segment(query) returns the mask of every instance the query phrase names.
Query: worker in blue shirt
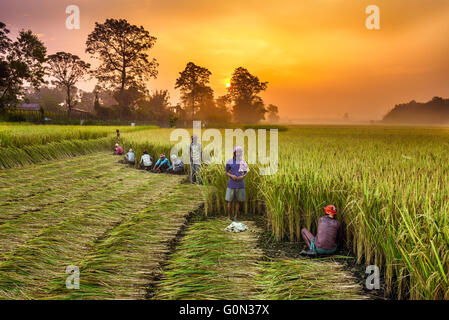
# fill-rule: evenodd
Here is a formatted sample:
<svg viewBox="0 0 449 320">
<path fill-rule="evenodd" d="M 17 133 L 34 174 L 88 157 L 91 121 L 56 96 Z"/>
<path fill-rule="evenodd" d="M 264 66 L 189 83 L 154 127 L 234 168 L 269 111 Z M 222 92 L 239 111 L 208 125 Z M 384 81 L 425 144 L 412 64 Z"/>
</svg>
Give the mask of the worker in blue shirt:
<svg viewBox="0 0 449 320">
<path fill-rule="evenodd" d="M 165 172 L 170 169 L 172 168 L 172 167 L 169 161 L 165 156 L 166 155 L 162 154 L 161 153 L 160 158 L 156 163 L 152 171 L 156 173 L 160 173 Z"/>
</svg>

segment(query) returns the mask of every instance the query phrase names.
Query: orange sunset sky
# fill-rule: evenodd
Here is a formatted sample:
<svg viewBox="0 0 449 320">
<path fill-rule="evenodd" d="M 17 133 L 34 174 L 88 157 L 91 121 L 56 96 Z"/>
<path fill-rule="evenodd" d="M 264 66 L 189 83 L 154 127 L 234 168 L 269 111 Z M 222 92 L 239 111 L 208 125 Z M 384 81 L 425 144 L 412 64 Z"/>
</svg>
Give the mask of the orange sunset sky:
<svg viewBox="0 0 449 320">
<path fill-rule="evenodd" d="M 21 28 L 29 28 L 39 35 L 46 45 L 50 54 L 60 51 L 69 51 L 89 61 L 89 56 L 84 52 L 87 35 L 93 30 L 95 22 L 103 22 L 107 18 L 124 18 L 134 24 L 142 25 L 158 39 L 151 55 L 160 63 L 158 78 L 148 83 L 149 89 L 169 89 L 173 105 L 178 102 L 179 92 L 174 89 L 175 79 L 188 61 L 207 67 L 212 73 L 211 84 L 217 96 L 225 93 L 226 83 L 236 67 L 243 66 L 262 80 L 269 82 L 268 90 L 262 95 L 266 103 L 278 104 L 282 119 L 340 119 L 346 111 L 353 120 L 379 119 L 396 104 L 412 100 L 426 101 L 435 96 L 449 97 L 449 0 L 272 0 L 124 0 L 0 0 L 0 20 L 7 24 L 14 37 Z M 65 29 L 65 7 L 73 4 L 80 6 L 81 30 Z M 379 5 L 381 30 L 371 31 L 365 28 L 365 8 L 369 5 Z M 95 82 L 85 82 L 78 87 L 91 90 Z"/>
</svg>

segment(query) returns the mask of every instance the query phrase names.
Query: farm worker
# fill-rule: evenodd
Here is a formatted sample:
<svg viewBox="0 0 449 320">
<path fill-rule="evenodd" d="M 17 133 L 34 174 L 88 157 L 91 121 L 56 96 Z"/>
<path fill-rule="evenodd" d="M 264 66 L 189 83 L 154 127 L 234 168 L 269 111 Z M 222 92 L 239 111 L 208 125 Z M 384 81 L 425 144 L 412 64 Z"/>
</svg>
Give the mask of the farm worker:
<svg viewBox="0 0 449 320">
<path fill-rule="evenodd" d="M 135 155 L 132 149 L 129 149 L 129 152 L 125 155 L 125 159 L 126 163 L 133 164 L 135 164 Z"/>
<path fill-rule="evenodd" d="M 237 221 L 239 211 L 240 203 L 244 202 L 246 198 L 244 179 L 249 171 L 248 165 L 243 158 L 243 150 L 240 146 L 236 146 L 233 151 L 233 158 L 227 161 L 225 168 L 226 174 L 229 178 L 225 199 L 227 203 L 228 218 L 231 219 L 232 202 L 235 202 L 234 221 Z"/>
<path fill-rule="evenodd" d="M 162 154 L 161 153 L 160 158 L 155 164 L 154 169 L 153 167 L 153 172 L 164 172 L 172 168 L 169 161 L 165 156 L 166 155 Z"/>
<path fill-rule="evenodd" d="M 123 149 L 120 145 L 116 143 L 115 146 L 115 155 L 122 155 L 124 154 L 124 150 Z"/>
<path fill-rule="evenodd" d="M 172 172 L 170 173 L 178 174 L 182 174 L 184 171 L 184 165 L 181 159 L 178 158 L 177 155 L 173 154 L 172 156 L 171 154 L 172 165 L 172 169 L 168 171 Z"/>
<path fill-rule="evenodd" d="M 201 183 L 200 178 L 199 180 L 198 174 L 200 169 L 202 156 L 201 144 L 197 142 L 198 138 L 196 135 L 192 135 L 191 138 L 191 142 L 189 151 L 190 157 L 190 180 L 192 184 L 195 183 Z"/>
<path fill-rule="evenodd" d="M 321 217 L 318 222 L 317 234 L 315 238 L 307 229 L 303 228 L 301 231 L 302 238 L 303 238 L 307 245 L 313 253 L 324 254 L 332 254 L 336 252 L 338 245 L 342 242 L 343 236 L 343 232 L 341 223 L 335 219 L 337 212 L 337 208 L 333 205 L 329 205 L 324 208 L 325 216 Z"/>
<path fill-rule="evenodd" d="M 120 132 L 118 128 L 116 131 L 116 143 L 119 143 L 120 139 Z"/>
<path fill-rule="evenodd" d="M 151 170 L 151 168 L 153 164 L 153 160 L 151 156 L 149 155 L 147 151 L 144 151 L 142 157 L 141 155 L 140 164 L 140 168 L 146 170 Z"/>
</svg>

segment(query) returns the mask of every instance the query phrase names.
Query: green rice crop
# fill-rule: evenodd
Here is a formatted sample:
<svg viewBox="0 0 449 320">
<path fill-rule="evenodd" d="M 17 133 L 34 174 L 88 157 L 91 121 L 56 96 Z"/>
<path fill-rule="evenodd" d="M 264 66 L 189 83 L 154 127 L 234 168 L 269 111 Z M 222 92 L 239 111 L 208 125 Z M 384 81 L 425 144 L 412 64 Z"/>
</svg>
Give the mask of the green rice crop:
<svg viewBox="0 0 449 320">
<path fill-rule="evenodd" d="M 30 164 L 56 159 L 64 158 L 91 153 L 96 151 L 110 149 L 112 153 L 115 129 L 119 129 L 123 133 L 134 132 L 156 128 L 155 126 L 123 127 L 82 126 L 35 125 L 29 124 L 5 124 L 0 124 L 0 169 L 10 168 Z"/>
<path fill-rule="evenodd" d="M 383 271 L 387 293 L 400 298 L 423 299 L 449 299 L 449 183 L 449 166 L 447 161 L 449 154 L 449 129 L 437 128 L 336 127 L 321 127 L 311 126 L 292 128 L 279 135 L 279 170 L 275 175 L 259 177 L 256 165 L 247 178 L 246 187 L 251 199 L 248 203 L 247 211 L 258 212 L 262 202 L 266 216 L 267 226 L 278 240 L 286 239 L 299 242 L 301 227 L 308 227 L 315 233 L 317 220 L 323 213 L 322 208 L 327 204 L 335 204 L 339 210 L 338 218 L 345 224 L 347 246 L 352 249 L 359 263 L 378 265 Z M 219 191 L 219 196 L 209 196 L 209 211 L 223 212 L 226 179 L 222 167 L 210 166 L 203 171 L 203 182 Z"/>
</svg>

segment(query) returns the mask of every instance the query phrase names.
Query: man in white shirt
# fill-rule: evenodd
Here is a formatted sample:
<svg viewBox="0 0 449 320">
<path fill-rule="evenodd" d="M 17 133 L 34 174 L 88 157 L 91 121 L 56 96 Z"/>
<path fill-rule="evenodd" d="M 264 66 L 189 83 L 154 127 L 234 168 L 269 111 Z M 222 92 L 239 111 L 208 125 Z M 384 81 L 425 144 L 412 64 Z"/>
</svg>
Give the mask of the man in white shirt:
<svg viewBox="0 0 449 320">
<path fill-rule="evenodd" d="M 140 161 L 140 168 L 146 170 L 151 170 L 153 162 L 152 158 L 151 157 L 147 152 L 148 151 L 144 151 Z"/>
<path fill-rule="evenodd" d="M 196 135 L 192 135 L 191 139 L 192 143 L 190 145 L 190 179 L 192 184 L 195 183 L 201 183 L 201 181 L 198 175 L 200 169 L 202 156 L 201 144 L 197 141 L 198 139 Z"/>
</svg>

